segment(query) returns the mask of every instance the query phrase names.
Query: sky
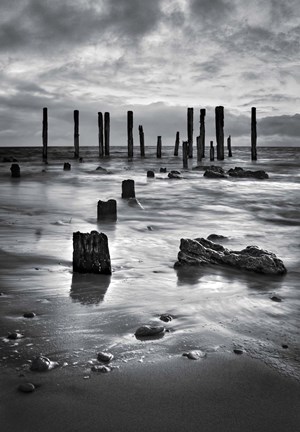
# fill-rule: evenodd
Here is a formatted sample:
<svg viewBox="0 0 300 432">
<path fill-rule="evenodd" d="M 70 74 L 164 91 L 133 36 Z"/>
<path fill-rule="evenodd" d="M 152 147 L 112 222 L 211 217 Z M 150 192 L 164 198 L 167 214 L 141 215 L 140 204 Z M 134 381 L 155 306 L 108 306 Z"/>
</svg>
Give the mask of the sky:
<svg viewBox="0 0 300 432">
<path fill-rule="evenodd" d="M 250 118 L 252 105 L 257 108 L 258 133 L 258 145 L 300 145 L 300 0 L 67 0 L 0 0 L 0 146 L 42 146 L 42 107 L 48 107 L 49 125 L 49 145 L 73 145 L 73 109 L 80 111 L 80 145 L 98 145 L 97 113 L 108 111 L 111 117 L 111 145 L 127 145 L 126 119 L 128 110 L 134 111 L 134 143 L 138 147 L 138 125 L 143 125 L 146 145 L 155 145 L 158 134 L 162 137 L 163 145 L 174 145 L 176 131 L 180 131 L 181 141 L 187 138 L 187 107 L 194 107 L 194 137 L 199 134 L 199 108 L 206 108 L 206 140 L 215 140 L 215 106 L 223 104 L 225 112 L 225 136 L 232 135 L 232 145 L 250 145 Z"/>
</svg>

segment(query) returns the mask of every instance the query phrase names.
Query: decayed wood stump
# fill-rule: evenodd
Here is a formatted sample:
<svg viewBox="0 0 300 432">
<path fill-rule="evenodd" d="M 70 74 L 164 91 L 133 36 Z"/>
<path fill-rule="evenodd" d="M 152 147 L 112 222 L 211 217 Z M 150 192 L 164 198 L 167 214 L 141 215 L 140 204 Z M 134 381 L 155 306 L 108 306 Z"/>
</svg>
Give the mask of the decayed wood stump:
<svg viewBox="0 0 300 432">
<path fill-rule="evenodd" d="M 14 163 L 11 166 L 10 171 L 11 169 L 11 177 L 18 178 L 20 177 L 20 166 L 18 164 Z"/>
<path fill-rule="evenodd" d="M 99 233 L 95 230 L 90 233 L 83 233 L 77 232 L 73 233 L 73 271 L 82 273 L 111 274 L 111 264 L 107 236 L 103 233 Z"/>
<path fill-rule="evenodd" d="M 109 200 L 105 202 L 105 201 L 98 200 L 97 211 L 97 220 L 100 221 L 106 220 L 115 221 L 117 220 L 117 204 L 116 200 L 112 199 Z"/>
<path fill-rule="evenodd" d="M 128 179 L 129 180 L 124 180 L 122 183 L 122 198 L 124 199 L 131 198 L 135 198 L 135 185 L 134 180 Z"/>
</svg>

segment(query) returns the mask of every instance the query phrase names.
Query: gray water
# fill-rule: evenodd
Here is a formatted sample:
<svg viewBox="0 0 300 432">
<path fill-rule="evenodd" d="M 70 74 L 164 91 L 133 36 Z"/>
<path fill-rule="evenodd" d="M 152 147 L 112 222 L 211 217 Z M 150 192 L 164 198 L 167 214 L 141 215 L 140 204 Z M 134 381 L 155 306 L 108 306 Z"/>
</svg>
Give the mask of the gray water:
<svg viewBox="0 0 300 432">
<path fill-rule="evenodd" d="M 21 179 L 10 178 L 10 163 L 0 163 L 0 191 L 1 197 L 0 220 L 0 290 L 3 294 L 0 298 L 0 364 L 4 367 L 22 367 L 39 352 L 85 374 L 99 349 L 114 352 L 117 366 L 124 367 L 126 362 L 153 362 L 162 357 L 177 356 L 190 349 L 200 349 L 207 352 L 231 352 L 236 347 L 242 348 L 246 354 L 259 359 L 285 374 L 300 378 L 300 343 L 299 330 L 300 290 L 299 282 L 300 268 L 300 193 L 300 148 L 259 148 L 257 162 L 251 162 L 249 148 L 235 148 L 233 158 L 213 163 L 228 168 L 236 166 L 252 169 L 264 169 L 270 174 L 268 180 L 230 178 L 221 180 L 203 178 L 203 171 L 192 171 L 197 162 L 190 160 L 189 170 L 182 170 L 181 157 L 172 157 L 172 149 L 164 149 L 162 160 L 156 159 L 153 148 L 144 160 L 137 155 L 131 161 L 127 159 L 124 148 L 112 148 L 111 158 L 98 160 L 96 148 L 82 148 L 83 163 L 74 160 L 72 148 L 50 148 L 48 166 L 41 162 L 41 149 L 33 148 L 1 149 L 0 156 L 16 156 L 21 167 Z M 237 250 L 253 244 L 273 252 L 284 261 L 288 271 L 286 276 L 268 276 L 213 266 L 175 270 L 173 266 L 177 258 L 181 238 L 205 237 L 213 233 L 228 237 L 223 246 Z M 88 232 L 92 230 L 103 232 L 108 236 L 113 272 L 111 276 L 72 274 L 72 234 L 77 231 Z M 167 311 L 176 318 L 165 326 L 169 331 L 160 339 L 140 341 L 133 336 L 136 329 L 142 324 L 162 324 L 158 317 Z M 97 200 L 117 199 L 118 219 L 116 223 L 97 224 L 96 215 Z M 140 206 L 132 206 L 121 198 L 121 182 L 133 178 Z M 184 178 L 180 180 L 169 180 L 167 174 L 159 173 L 159 168 L 180 169 Z M 6 337 L 12 330 L 24 333 L 24 338 L 10 342 Z M 25 311 L 33 311 L 38 315 L 32 319 L 22 318 Z M 156 171 L 156 179 L 147 179 L 146 172 L 149 168 Z M 63 171 L 63 161 L 72 163 L 71 171 Z M 282 298 L 281 304 L 271 300 L 272 293 Z M 108 169 L 108 174 L 95 170 L 99 166 Z M 200 164 L 211 165 L 207 158 Z"/>
</svg>

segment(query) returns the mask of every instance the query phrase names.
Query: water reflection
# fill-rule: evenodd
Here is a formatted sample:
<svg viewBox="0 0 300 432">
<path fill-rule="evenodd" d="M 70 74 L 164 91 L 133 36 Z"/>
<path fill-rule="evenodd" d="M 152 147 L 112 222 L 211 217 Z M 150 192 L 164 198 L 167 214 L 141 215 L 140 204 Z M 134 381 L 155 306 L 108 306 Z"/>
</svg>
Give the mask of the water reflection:
<svg viewBox="0 0 300 432">
<path fill-rule="evenodd" d="M 111 275 L 101 275 L 87 274 L 73 273 L 70 294 L 70 296 L 74 302 L 79 302 L 84 305 L 97 305 L 104 300 L 105 295 L 108 288 L 110 284 L 111 279 Z"/>
</svg>

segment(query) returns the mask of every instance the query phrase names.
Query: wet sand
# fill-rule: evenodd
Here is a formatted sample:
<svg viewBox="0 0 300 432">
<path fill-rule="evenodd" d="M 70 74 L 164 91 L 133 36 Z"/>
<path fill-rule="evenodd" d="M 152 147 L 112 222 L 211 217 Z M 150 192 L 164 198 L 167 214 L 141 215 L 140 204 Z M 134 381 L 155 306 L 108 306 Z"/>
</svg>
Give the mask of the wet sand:
<svg viewBox="0 0 300 432">
<path fill-rule="evenodd" d="M 84 374 L 60 368 L 44 373 L 25 372 L 25 377 L 19 377 L 17 372 L 11 369 L 1 373 L 1 400 L 0 409 L 1 431 L 6 432 L 49 432 L 54 430 L 67 432 L 86 431 L 92 432 L 105 431 L 189 431 L 222 432 L 249 431 L 254 432 L 276 432 L 297 431 L 300 427 L 300 382 L 284 377 L 257 360 L 253 360 L 246 355 L 222 354 L 210 354 L 204 359 L 193 361 L 181 356 L 148 364 L 138 363 L 130 364 L 106 374 L 90 372 L 90 379 L 84 379 Z M 38 386 L 34 393 L 24 394 L 17 390 L 19 383 L 30 381 Z"/>
</svg>

